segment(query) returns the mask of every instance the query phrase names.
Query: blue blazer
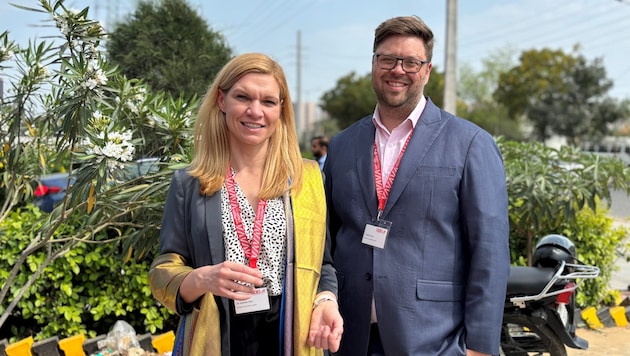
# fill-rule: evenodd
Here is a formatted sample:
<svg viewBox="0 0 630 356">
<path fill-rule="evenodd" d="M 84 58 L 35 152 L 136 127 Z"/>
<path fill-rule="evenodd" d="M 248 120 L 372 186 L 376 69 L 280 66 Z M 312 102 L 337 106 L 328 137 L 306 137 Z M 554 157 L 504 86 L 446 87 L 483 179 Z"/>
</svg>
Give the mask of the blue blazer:
<svg viewBox="0 0 630 356">
<path fill-rule="evenodd" d="M 377 216 L 377 201 L 373 169 L 373 149 L 375 129 L 371 116 L 365 117 L 334 137 L 329 146 L 328 156 L 324 170 L 334 260 L 338 275 L 340 310 L 344 320 L 344 334 L 338 355 L 366 355 L 370 330 L 371 301 L 374 296 L 381 339 L 387 355 L 465 355 L 466 348 L 498 355 L 503 308 L 510 262 L 508 241 L 509 231 L 506 179 L 501 155 L 493 137 L 477 126 L 442 110 L 428 100 L 402 159 L 381 218 L 393 222 L 384 249 L 370 247 L 361 242 L 365 225 Z"/>
</svg>

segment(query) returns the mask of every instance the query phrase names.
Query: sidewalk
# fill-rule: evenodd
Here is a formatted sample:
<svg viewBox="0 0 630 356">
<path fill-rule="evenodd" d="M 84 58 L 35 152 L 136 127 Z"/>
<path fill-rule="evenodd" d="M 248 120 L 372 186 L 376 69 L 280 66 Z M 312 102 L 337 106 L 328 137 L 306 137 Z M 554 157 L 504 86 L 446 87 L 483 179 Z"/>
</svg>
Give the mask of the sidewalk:
<svg viewBox="0 0 630 356">
<path fill-rule="evenodd" d="M 609 286 L 612 289 L 620 290 L 622 294 L 626 296 L 630 296 L 630 262 L 627 261 L 625 257 L 619 256 L 615 263 L 617 270 L 612 272 L 611 278 Z M 624 222 L 619 219 L 615 219 L 615 223 L 620 224 L 626 225 L 630 231 L 630 222 Z"/>
</svg>

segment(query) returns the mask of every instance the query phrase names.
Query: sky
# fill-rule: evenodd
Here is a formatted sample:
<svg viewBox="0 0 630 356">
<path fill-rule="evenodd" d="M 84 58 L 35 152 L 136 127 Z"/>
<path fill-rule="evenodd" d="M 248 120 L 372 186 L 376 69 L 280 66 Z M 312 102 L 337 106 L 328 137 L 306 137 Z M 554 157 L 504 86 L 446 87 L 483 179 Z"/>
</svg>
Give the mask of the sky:
<svg viewBox="0 0 630 356">
<path fill-rule="evenodd" d="M 441 73 L 444 69 L 446 34 L 446 0 L 188 0 L 213 31 L 222 33 L 235 54 L 250 52 L 263 52 L 277 60 L 284 67 L 293 100 L 318 102 L 324 93 L 333 89 L 339 79 L 353 72 L 361 76 L 370 72 L 374 30 L 383 20 L 400 15 L 418 15 L 432 28 L 435 38 L 433 65 Z M 589 60 L 602 59 L 607 75 L 615 84 L 609 94 L 619 99 L 630 98 L 630 0 L 459 0 L 457 8 L 457 65 L 469 64 L 479 70 L 483 60 L 500 51 L 513 50 L 516 57 L 523 50 L 547 48 L 571 53 L 575 45 L 580 45 L 579 53 Z M 30 39 L 41 38 L 54 33 L 54 29 L 41 27 L 44 15 L 12 7 L 10 3 L 39 8 L 39 0 L 0 0 L 0 33 L 8 29 L 11 39 L 24 46 Z M 66 6 L 77 9 L 90 7 L 89 16 L 102 22 L 107 30 L 109 22 L 124 21 L 135 8 L 136 0 L 65 0 Z"/>
</svg>

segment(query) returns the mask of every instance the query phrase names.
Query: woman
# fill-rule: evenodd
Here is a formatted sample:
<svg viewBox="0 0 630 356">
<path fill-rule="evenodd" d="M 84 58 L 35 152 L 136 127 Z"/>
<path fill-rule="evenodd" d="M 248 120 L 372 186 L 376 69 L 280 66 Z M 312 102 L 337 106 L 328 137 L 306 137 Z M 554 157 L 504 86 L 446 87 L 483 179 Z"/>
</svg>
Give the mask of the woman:
<svg viewBox="0 0 630 356">
<path fill-rule="evenodd" d="M 338 349 L 344 326 L 336 304 L 337 283 L 326 236 L 326 206 L 321 173 L 316 162 L 301 159 L 295 128 L 293 109 L 285 76 L 279 64 L 266 55 L 251 53 L 235 57 L 220 71 L 200 107 L 194 131 L 194 158 L 189 168 L 175 172 L 167 196 L 160 238 L 160 253 L 149 270 L 149 282 L 155 298 L 182 317 L 177 332 L 174 355 L 317 355 L 328 349 L 334 352 Z"/>
</svg>

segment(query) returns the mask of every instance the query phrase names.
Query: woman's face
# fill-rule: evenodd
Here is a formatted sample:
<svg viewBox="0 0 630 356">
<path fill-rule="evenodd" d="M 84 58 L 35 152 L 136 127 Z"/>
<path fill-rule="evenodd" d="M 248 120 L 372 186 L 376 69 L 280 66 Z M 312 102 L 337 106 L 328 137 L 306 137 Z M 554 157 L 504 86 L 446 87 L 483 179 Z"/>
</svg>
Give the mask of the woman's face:
<svg viewBox="0 0 630 356">
<path fill-rule="evenodd" d="M 218 105 L 224 113 L 230 136 L 230 141 L 237 144 L 255 146 L 266 144 L 275 131 L 279 121 L 281 111 L 280 86 L 271 74 L 250 73 L 245 75 L 240 79 L 226 92 L 219 90 L 218 97 Z"/>
</svg>

